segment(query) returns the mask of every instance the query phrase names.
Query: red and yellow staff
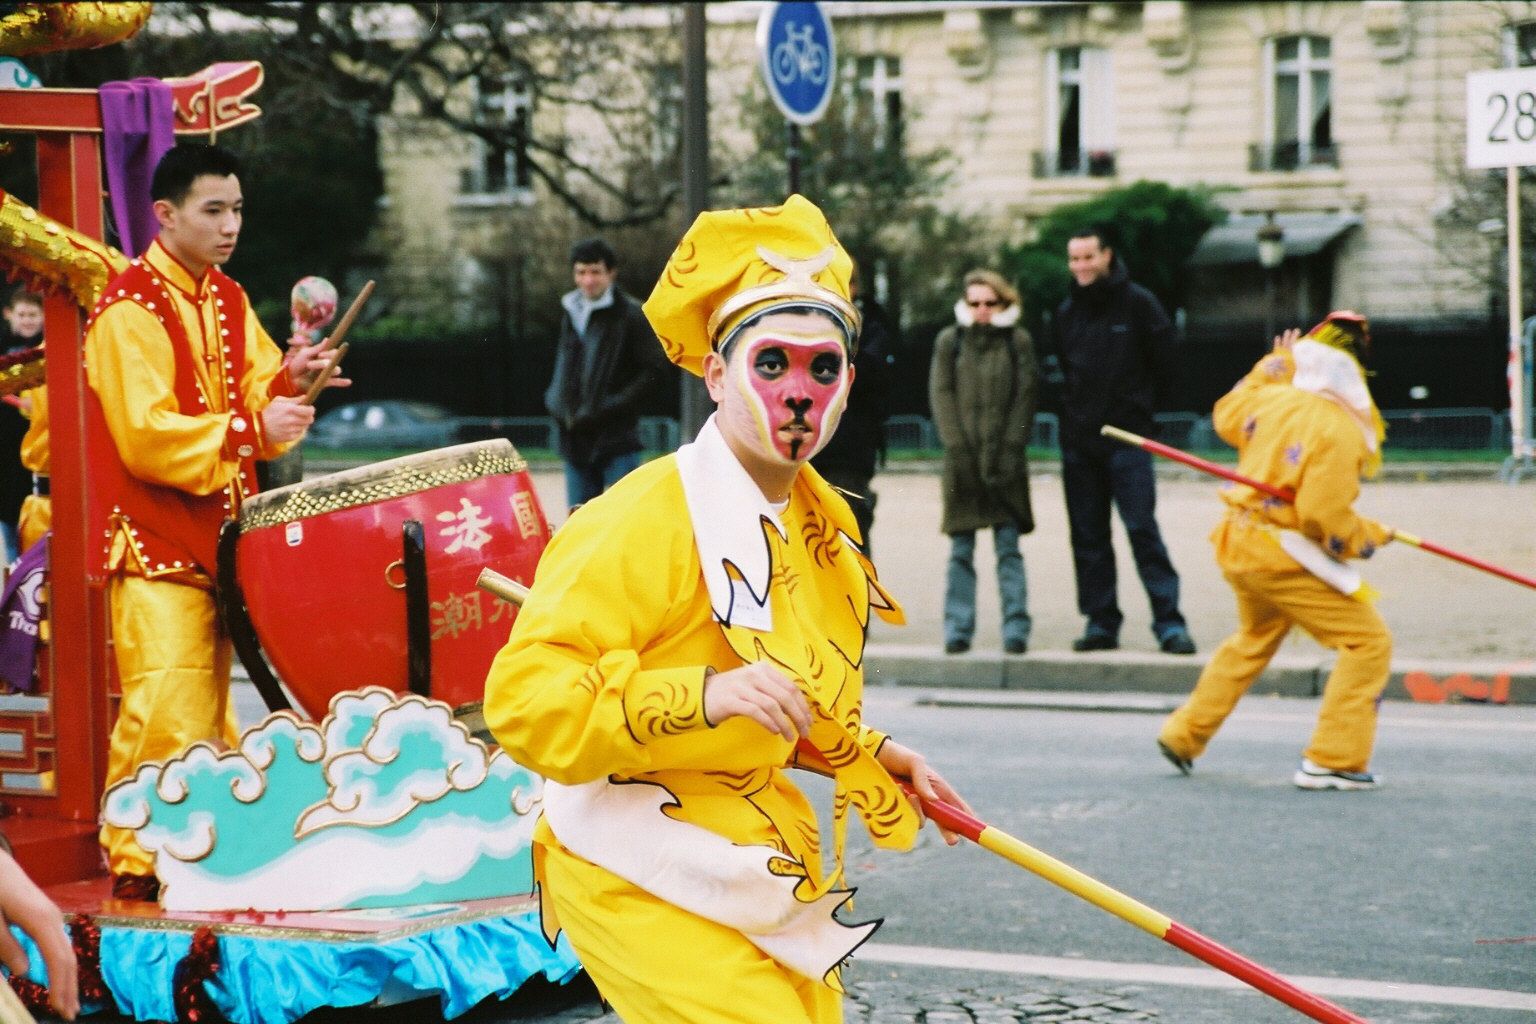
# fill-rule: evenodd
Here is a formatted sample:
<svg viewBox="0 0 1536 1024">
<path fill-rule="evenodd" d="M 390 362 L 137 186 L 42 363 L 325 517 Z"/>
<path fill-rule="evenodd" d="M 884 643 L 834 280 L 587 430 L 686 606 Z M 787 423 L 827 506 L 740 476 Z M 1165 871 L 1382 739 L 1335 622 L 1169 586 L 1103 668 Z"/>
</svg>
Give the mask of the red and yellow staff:
<svg viewBox="0 0 1536 1024">
<path fill-rule="evenodd" d="M 925 814 L 938 825 L 1027 870 L 1251 986 L 1322 1024 L 1368 1024 L 1364 1019 L 1294 984 L 1280 975 L 1055 858 L 945 802 L 925 799 L 908 787 L 908 793 L 919 801 Z M 796 752 L 796 765 L 813 770 L 826 763 L 817 750 L 803 739 Z"/>
<path fill-rule="evenodd" d="M 1302 989 L 1279 975 L 1012 836 L 943 801 L 923 799 L 909 788 L 907 792 L 919 801 L 926 815 L 939 825 L 970 840 L 985 849 L 1029 871 L 1252 986 L 1322 1024 L 1369 1024 L 1361 1017 Z M 486 567 L 477 580 L 478 587 L 509 603 L 521 606 L 528 593 L 528 588 Z M 832 770 L 818 749 L 803 739 L 796 752 L 795 766 L 829 774 Z"/>
<path fill-rule="evenodd" d="M 1101 427 L 1101 435 L 1145 450 L 1152 454 L 1185 464 L 1202 472 L 1248 486 L 1259 492 L 1289 503 L 1294 502 L 1295 494 L 1290 489 L 1278 487 L 1250 478 L 1217 463 L 1197 457 L 1181 450 L 1110 425 Z M 1448 548 L 1394 527 L 1393 538 L 1409 545 L 1536 590 L 1536 579 Z"/>
</svg>

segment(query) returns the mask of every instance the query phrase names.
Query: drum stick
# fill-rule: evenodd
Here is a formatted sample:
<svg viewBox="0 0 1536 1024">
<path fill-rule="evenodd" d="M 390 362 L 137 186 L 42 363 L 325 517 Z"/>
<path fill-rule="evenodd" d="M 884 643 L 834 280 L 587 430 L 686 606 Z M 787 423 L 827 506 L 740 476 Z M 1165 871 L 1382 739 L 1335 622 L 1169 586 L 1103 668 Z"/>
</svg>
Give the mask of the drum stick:
<svg viewBox="0 0 1536 1024">
<path fill-rule="evenodd" d="M 371 279 L 364 284 L 344 315 L 334 332 L 319 343 L 318 352 L 324 352 L 340 345 L 359 313 L 362 307 L 371 295 L 377 283 Z"/>
<path fill-rule="evenodd" d="M 330 363 L 321 370 L 302 399 L 301 404 L 312 405 L 332 377 L 339 371 L 341 361 L 348 350 L 350 343 L 344 342 L 335 348 L 334 357 Z"/>
<path fill-rule="evenodd" d="M 335 372 L 345 351 L 344 339 L 363 306 L 373 292 L 376 284 L 371 278 L 363 286 L 347 310 L 335 331 L 320 342 L 317 349 L 320 354 L 335 348 L 339 350 L 337 356 L 331 361 L 329 374 L 323 371 L 303 397 L 302 404 L 312 405 L 325 384 Z"/>
<path fill-rule="evenodd" d="M 481 571 L 477 580 L 477 587 L 514 606 L 521 606 L 525 601 L 529 593 L 529 588 L 485 566 Z"/>
</svg>

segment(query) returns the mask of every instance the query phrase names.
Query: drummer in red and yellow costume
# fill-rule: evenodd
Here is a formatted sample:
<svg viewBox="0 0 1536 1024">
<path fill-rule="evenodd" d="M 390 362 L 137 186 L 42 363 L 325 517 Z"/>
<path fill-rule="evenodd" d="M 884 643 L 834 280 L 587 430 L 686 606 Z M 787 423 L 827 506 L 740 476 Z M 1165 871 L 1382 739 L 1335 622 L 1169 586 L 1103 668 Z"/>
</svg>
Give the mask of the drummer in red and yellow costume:
<svg viewBox="0 0 1536 1024">
<path fill-rule="evenodd" d="M 160 229 L 158 239 L 104 290 L 88 324 L 83 350 L 87 377 L 86 432 L 89 456 L 88 526 L 102 546 L 98 568 L 108 581 L 112 636 L 123 697 L 111 737 L 106 786 L 130 776 L 142 762 L 170 758 L 195 741 L 235 742 L 233 709 L 229 697 L 231 646 L 219 627 L 212 589 L 218 531 L 256 488 L 255 459 L 275 457 L 300 440 L 313 420 L 314 408 L 295 399 L 333 356 L 303 353 L 285 368 L 282 353 L 260 326 L 241 287 L 218 269 L 233 253 L 243 218 L 238 162 L 233 154 L 214 146 L 182 144 L 166 152 L 155 172 L 150 189 Z M 116 895 L 152 899 L 156 893 L 152 859 L 126 829 L 102 828 Z"/>
<path fill-rule="evenodd" d="M 572 515 L 543 554 L 533 588 L 487 681 L 486 721 L 509 755 L 548 779 L 534 853 L 546 931 L 564 930 L 599 990 L 628 1024 L 759 1020 L 784 1024 L 841 1020 L 837 966 L 873 928 L 842 924 L 831 913 L 847 898 L 842 871 L 846 819 L 857 815 L 880 847 L 906 848 L 922 821 L 893 778 L 908 778 L 924 796 L 960 800 L 919 755 L 861 722 L 863 647 L 870 614 L 903 621 L 860 550 L 856 521 L 846 502 L 807 464 L 835 430 L 847 397 L 858 315 L 847 294 L 851 263 L 816 206 L 795 195 L 780 208 L 702 213 L 681 241 L 644 308 L 671 361 L 704 378 L 717 410 L 692 444 L 638 469 Z M 822 844 L 813 809 L 786 771 L 803 736 L 836 766 L 832 841 Z"/>
<path fill-rule="evenodd" d="M 1302 337 L 1292 330 L 1214 407 L 1213 422 L 1219 436 L 1239 450 L 1238 473 L 1295 494 L 1289 503 L 1237 484 L 1222 491 L 1227 513 L 1213 535 L 1217 559 L 1238 600 L 1239 629 L 1215 651 L 1187 701 L 1163 725 L 1158 742 L 1163 754 L 1185 774 L 1296 624 L 1339 656 L 1325 686 L 1316 726 L 1293 781 L 1300 789 L 1367 790 L 1378 785 L 1368 766 L 1373 747 L 1379 699 L 1389 676 L 1392 637 L 1372 602 L 1375 595 L 1346 560 L 1366 558 L 1393 538 L 1391 529 L 1354 511 L 1361 478 L 1376 475 L 1384 426 L 1370 394 L 1361 362 L 1370 340 L 1366 319 L 1350 311 L 1337 311 Z"/>
</svg>

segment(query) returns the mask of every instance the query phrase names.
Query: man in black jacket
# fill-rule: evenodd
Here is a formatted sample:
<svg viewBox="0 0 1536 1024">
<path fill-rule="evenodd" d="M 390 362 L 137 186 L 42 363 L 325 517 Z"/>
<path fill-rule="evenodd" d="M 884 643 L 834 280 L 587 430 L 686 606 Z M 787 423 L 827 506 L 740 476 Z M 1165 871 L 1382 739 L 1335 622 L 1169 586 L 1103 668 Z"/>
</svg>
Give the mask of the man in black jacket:
<svg viewBox="0 0 1536 1024">
<path fill-rule="evenodd" d="M 1060 431 L 1064 487 L 1075 566 L 1079 610 L 1087 619 L 1085 633 L 1072 644 L 1075 651 L 1114 650 L 1123 618 L 1117 602 L 1116 569 L 1111 530 L 1111 504 L 1118 508 L 1152 612 L 1152 628 L 1163 652 L 1193 654 L 1196 648 L 1178 607 L 1179 578 L 1169 558 L 1155 519 L 1155 481 L 1149 452 L 1101 437 L 1099 428 L 1108 423 L 1146 436 L 1155 433 L 1154 410 L 1172 380 L 1175 330 L 1155 296 L 1130 280 L 1124 264 L 1116 255 L 1109 227 L 1093 226 L 1078 231 L 1068 242 L 1068 262 L 1074 281 L 1055 318 L 1055 345 L 1063 374 Z"/>
<path fill-rule="evenodd" d="M 618 256 L 602 238 L 577 242 L 569 253 L 576 288 L 562 297 L 563 314 L 553 376 L 545 394 L 545 407 L 558 423 L 560 453 L 564 460 L 568 502 L 572 508 L 594 498 L 639 464 L 642 447 L 638 430 L 638 408 L 643 396 L 661 382 L 668 366 L 662 350 L 637 301 L 616 286 Z"/>
</svg>

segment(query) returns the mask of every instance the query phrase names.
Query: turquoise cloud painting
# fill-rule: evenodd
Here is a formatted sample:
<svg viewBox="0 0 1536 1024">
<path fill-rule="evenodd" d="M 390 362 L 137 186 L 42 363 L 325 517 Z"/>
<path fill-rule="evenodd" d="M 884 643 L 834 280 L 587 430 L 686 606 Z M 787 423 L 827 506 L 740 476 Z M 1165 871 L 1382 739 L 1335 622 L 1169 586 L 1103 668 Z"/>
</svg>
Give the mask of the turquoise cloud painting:
<svg viewBox="0 0 1536 1024">
<path fill-rule="evenodd" d="M 288 711 L 275 713 L 243 734 L 238 750 L 220 751 L 197 743 L 169 762 L 144 764 L 135 775 L 107 791 L 103 815 L 112 825 L 135 829 L 138 842 L 156 857 L 156 872 L 163 885 L 161 903 L 170 910 L 310 911 L 402 906 L 516 895 L 532 891 L 531 836 L 538 813 L 543 780 L 470 735 L 445 703 L 374 687 L 337 695 L 323 723 L 304 722 Z"/>
</svg>

